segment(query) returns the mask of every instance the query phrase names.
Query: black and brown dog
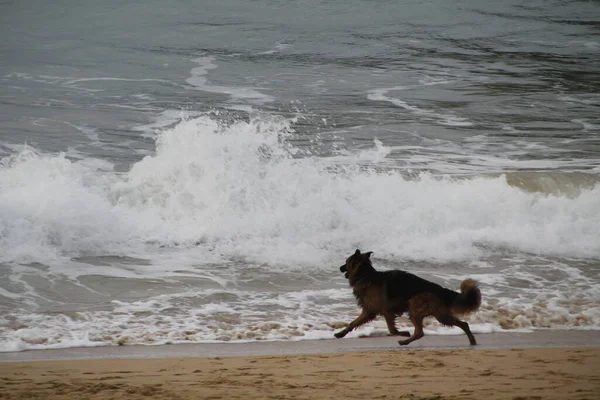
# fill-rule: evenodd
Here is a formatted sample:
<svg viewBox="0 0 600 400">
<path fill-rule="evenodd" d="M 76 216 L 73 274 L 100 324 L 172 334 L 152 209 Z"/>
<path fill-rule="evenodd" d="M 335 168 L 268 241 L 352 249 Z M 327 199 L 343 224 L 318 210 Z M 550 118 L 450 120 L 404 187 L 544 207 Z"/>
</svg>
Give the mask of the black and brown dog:
<svg viewBox="0 0 600 400">
<path fill-rule="evenodd" d="M 481 293 L 475 280 L 467 279 L 461 282 L 461 293 L 453 291 L 409 273 L 401 270 L 377 271 L 373 268 L 370 258 L 372 252 L 362 253 L 357 249 L 355 253 L 347 259 L 345 264 L 340 267 L 340 271 L 345 273 L 358 304 L 362 309 L 362 313 L 343 330 L 334 335 L 338 338 L 342 338 L 354 329 L 374 319 L 379 315 L 384 315 L 390 334 L 411 337 L 399 341 L 399 345 L 406 345 L 424 336 L 423 327 L 423 319 L 429 316 L 433 316 L 442 324 L 448 326 L 459 326 L 467 335 L 471 345 L 475 345 L 476 341 L 470 330 L 468 323 L 458 319 L 456 315 L 463 315 L 476 311 L 481 303 Z M 412 336 L 406 331 L 401 332 L 396 329 L 395 318 L 401 316 L 404 312 L 408 312 L 409 317 L 415 328 Z"/>
</svg>

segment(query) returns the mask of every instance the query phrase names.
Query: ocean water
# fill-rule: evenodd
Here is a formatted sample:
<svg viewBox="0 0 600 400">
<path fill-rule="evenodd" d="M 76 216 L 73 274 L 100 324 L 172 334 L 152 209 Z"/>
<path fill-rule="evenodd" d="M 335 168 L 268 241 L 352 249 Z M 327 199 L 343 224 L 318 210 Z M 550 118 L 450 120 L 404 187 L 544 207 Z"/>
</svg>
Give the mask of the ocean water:
<svg viewBox="0 0 600 400">
<path fill-rule="evenodd" d="M 401 268 L 456 290 L 463 278 L 478 279 L 483 293 L 482 309 L 467 318 L 476 334 L 509 330 L 600 329 L 600 3 L 593 1 L 328 1 L 302 0 L 194 2 L 62 2 L 0 1 L 0 352 L 63 347 L 270 340 L 333 339 L 333 333 L 359 313 L 339 266 L 356 248 L 372 252 L 376 269 Z M 385 322 L 375 321 L 349 335 L 386 335 Z M 463 334 L 428 320 L 427 334 Z M 412 329 L 405 316 L 398 325 Z"/>
</svg>

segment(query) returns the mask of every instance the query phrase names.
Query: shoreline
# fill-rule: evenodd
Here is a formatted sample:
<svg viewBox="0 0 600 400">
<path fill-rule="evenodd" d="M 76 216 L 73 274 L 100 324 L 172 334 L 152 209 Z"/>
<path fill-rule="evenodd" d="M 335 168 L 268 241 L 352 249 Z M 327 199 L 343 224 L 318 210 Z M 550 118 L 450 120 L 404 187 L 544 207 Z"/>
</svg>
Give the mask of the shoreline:
<svg viewBox="0 0 600 400">
<path fill-rule="evenodd" d="M 408 346 L 401 346 L 397 344 L 399 337 L 383 336 L 374 336 L 355 338 L 288 341 L 262 341 L 238 343 L 183 343 L 179 344 L 106 346 L 34 350 L 0 353 L 0 363 L 63 360 L 137 359 L 232 357 L 246 357 L 329 354 L 356 352 L 379 352 L 386 351 L 403 352 L 417 350 L 488 350 L 546 348 L 591 348 L 600 347 L 600 333 L 596 330 L 540 330 L 531 332 L 511 332 L 476 334 L 477 346 L 469 346 L 466 335 L 428 335 Z"/>
<path fill-rule="evenodd" d="M 334 399 L 485 400 L 594 400 L 600 390 L 600 336 L 597 331 L 537 331 L 530 333 L 498 333 L 476 335 L 479 345 L 470 346 L 465 335 L 447 336 L 430 335 L 403 348 L 397 344 L 398 337 L 375 337 L 288 342 L 269 342 L 106 347 L 39 350 L 0 354 L 0 380 L 0 400 L 62 400 L 83 399 L 106 400 L 124 399 L 133 400 L 207 400 L 294 399 L 299 400 Z"/>
</svg>

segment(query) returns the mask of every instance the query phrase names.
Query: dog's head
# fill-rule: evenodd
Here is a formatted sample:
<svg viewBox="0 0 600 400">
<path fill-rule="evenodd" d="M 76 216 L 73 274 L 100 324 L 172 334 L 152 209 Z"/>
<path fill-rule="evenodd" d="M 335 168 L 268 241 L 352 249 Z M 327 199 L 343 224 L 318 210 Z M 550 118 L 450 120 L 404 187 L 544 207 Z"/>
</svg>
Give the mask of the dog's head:
<svg viewBox="0 0 600 400">
<path fill-rule="evenodd" d="M 359 249 L 357 249 L 354 254 L 347 258 L 345 264 L 340 267 L 341 272 L 345 273 L 345 278 L 349 279 L 349 276 L 359 269 L 362 264 L 366 262 L 370 263 L 370 257 L 372 252 L 361 253 Z"/>
</svg>

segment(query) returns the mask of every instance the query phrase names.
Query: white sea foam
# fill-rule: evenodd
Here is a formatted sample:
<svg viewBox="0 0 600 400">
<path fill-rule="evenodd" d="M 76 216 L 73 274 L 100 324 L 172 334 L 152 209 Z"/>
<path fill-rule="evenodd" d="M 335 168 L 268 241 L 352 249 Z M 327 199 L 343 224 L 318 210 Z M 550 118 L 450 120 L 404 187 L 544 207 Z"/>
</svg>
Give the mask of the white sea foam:
<svg viewBox="0 0 600 400">
<path fill-rule="evenodd" d="M 281 43 L 277 43 L 273 48 L 269 50 L 256 53 L 258 55 L 268 55 L 275 54 L 287 49 L 291 48 L 292 46 L 291 44 Z"/>
<path fill-rule="evenodd" d="M 210 83 L 206 75 L 208 74 L 209 70 L 217 68 L 214 57 L 209 56 L 207 57 L 200 57 L 193 60 L 195 62 L 200 65 L 191 70 L 191 77 L 186 80 L 186 82 L 198 90 L 202 90 L 207 92 L 220 93 L 229 95 L 233 100 L 240 99 L 261 104 L 268 102 L 273 101 L 272 97 L 262 93 L 254 88 L 235 86 L 237 87 L 218 85 Z"/>
<path fill-rule="evenodd" d="M 288 340 L 333 339 L 333 334 L 358 314 L 347 288 L 342 289 L 306 290 L 285 293 L 215 289 L 157 296 L 153 298 L 128 303 L 115 301 L 115 308 L 111 311 L 93 311 L 63 314 L 22 314 L 17 317 L 18 328 L 9 332 L 0 330 L 0 351 L 19 351 L 29 349 L 128 344 L 158 345 L 169 343 L 245 342 L 257 340 Z M 553 323 L 559 327 L 570 327 L 567 322 L 594 318 L 595 324 L 587 324 L 588 328 L 599 329 L 598 310 L 590 309 L 577 317 L 563 307 L 543 308 L 538 304 L 511 311 L 500 305 L 492 307 L 485 303 L 480 312 L 467 318 L 474 333 L 488 333 L 508 330 L 527 331 Z M 381 318 L 350 333 L 347 337 L 379 336 L 388 334 L 385 323 Z M 428 318 L 426 328 L 427 335 L 463 335 L 461 329 L 444 327 Z M 399 329 L 412 331 L 413 325 L 404 317 L 398 320 Z"/>
<path fill-rule="evenodd" d="M 474 124 L 465 118 L 450 114 L 438 112 L 434 110 L 425 109 L 412 105 L 405 101 L 397 97 L 393 97 L 387 94 L 392 91 L 400 91 L 408 89 L 410 87 L 399 86 L 391 88 L 375 89 L 368 92 L 367 99 L 375 101 L 384 101 L 389 102 L 414 114 L 415 115 L 436 121 L 441 125 L 454 126 L 471 126 Z M 437 81 L 429 84 L 437 84 L 442 83 Z"/>
<path fill-rule="evenodd" d="M 578 124 L 582 126 L 584 132 L 592 132 L 599 131 L 600 127 L 599 125 L 590 123 L 586 120 L 582 119 L 573 119 L 572 122 Z"/>
<path fill-rule="evenodd" d="M 405 259 L 454 260 L 472 259 L 482 254 L 480 243 L 539 254 L 578 257 L 600 257 L 599 187 L 581 191 L 576 198 L 530 193 L 510 186 L 503 176 L 460 179 L 422 174 L 414 180 L 394 171 L 381 172 L 352 165 L 334 166 L 317 158 L 294 158 L 294 149 L 286 142 L 290 132 L 288 120 L 257 117 L 249 122 L 240 121 L 225 126 L 206 116 L 181 122 L 158 136 L 156 153 L 138 162 L 126 174 L 118 174 L 85 162 L 74 162 L 61 155 L 44 155 L 29 147 L 3 160 L 0 172 L 0 218 L 3 228 L 1 261 L 19 261 L 19 253 L 29 258 L 46 260 L 48 252 L 57 254 L 120 253 L 139 248 L 141 243 L 186 244 L 210 247 L 229 257 L 243 255 L 257 262 L 287 264 L 322 262 L 327 257 L 347 250 L 349 244 L 376 247 L 380 255 Z M 372 151 L 356 158 L 385 157 L 387 150 L 377 141 Z M 309 250 L 311 259 L 299 255 Z"/>
</svg>

